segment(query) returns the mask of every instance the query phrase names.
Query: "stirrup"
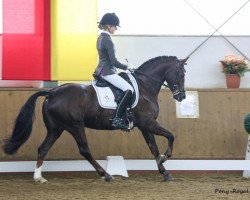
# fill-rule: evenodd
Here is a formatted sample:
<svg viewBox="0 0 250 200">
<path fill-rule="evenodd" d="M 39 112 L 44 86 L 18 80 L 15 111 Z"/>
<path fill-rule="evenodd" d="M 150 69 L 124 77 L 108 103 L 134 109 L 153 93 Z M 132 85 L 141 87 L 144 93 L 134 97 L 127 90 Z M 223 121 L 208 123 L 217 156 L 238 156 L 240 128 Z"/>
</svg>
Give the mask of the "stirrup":
<svg viewBox="0 0 250 200">
<path fill-rule="evenodd" d="M 118 117 L 114 117 L 112 121 L 112 126 L 116 128 L 121 128 L 119 129 L 125 130 L 125 131 L 130 129 L 129 125 L 125 123 L 125 121 L 121 118 Z"/>
<path fill-rule="evenodd" d="M 123 119 L 118 117 L 114 117 L 112 121 L 112 126 L 114 127 L 118 127 L 116 128 L 122 127 L 126 125 L 124 120 Z"/>
</svg>

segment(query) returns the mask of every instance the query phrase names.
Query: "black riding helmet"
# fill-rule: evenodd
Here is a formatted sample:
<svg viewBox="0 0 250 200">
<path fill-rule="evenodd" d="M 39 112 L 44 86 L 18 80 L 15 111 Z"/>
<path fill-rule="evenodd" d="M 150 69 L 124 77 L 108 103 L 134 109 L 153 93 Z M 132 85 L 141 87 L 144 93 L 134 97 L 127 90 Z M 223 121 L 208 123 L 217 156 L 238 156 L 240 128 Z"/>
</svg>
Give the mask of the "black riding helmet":
<svg viewBox="0 0 250 200">
<path fill-rule="evenodd" d="M 106 13 L 102 18 L 100 22 L 99 21 L 99 26 L 110 25 L 115 26 L 119 26 L 120 21 L 119 20 L 119 19 L 116 15 L 115 13 Z"/>
</svg>

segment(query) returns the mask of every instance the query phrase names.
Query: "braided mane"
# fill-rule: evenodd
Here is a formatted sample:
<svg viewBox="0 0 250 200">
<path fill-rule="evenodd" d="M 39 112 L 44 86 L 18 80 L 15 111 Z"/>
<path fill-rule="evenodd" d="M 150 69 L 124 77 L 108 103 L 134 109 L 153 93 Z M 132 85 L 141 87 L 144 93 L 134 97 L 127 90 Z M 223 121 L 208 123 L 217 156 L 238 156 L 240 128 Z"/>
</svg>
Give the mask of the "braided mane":
<svg viewBox="0 0 250 200">
<path fill-rule="evenodd" d="M 159 57 L 152 58 L 145 62 L 140 66 L 136 69 L 141 69 L 148 65 L 153 63 L 162 59 L 165 59 L 167 61 L 174 59 L 174 60 L 178 58 L 175 56 L 157 56 Z"/>
</svg>

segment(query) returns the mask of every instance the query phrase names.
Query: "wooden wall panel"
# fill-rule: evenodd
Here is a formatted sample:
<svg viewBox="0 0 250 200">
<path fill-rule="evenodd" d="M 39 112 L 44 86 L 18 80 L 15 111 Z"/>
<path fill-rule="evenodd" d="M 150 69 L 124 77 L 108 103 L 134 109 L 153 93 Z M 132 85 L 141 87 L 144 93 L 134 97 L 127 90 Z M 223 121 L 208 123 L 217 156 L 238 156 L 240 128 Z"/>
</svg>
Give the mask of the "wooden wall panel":
<svg viewBox="0 0 250 200">
<path fill-rule="evenodd" d="M 212 159 L 222 158 L 227 159 L 244 159 L 247 140 L 247 135 L 243 126 L 244 117 L 250 110 L 250 89 L 206 89 L 198 90 L 200 110 L 200 118 L 196 119 L 176 119 L 175 103 L 171 97 L 170 91 L 162 90 L 159 96 L 160 114 L 157 121 L 161 124 L 175 135 L 174 154 L 173 158 L 180 159 L 189 159 L 190 158 L 201 159 L 205 158 Z M 107 155 L 121 155 L 128 159 L 153 159 L 153 158 L 140 132 L 135 128 L 132 132 L 128 133 L 117 131 L 99 131 L 87 129 L 86 131 L 92 153 L 96 159 L 105 159 Z M 2 139 L 11 133 L 14 121 L 21 107 L 30 95 L 37 91 L 34 89 L 0 89 L 0 122 L 1 126 L 0 135 L 0 139 Z M 20 149 L 14 156 L 7 156 L 0 150 L 0 160 L 35 160 L 37 156 L 37 149 L 45 137 L 46 131 L 42 118 L 41 109 L 44 97 L 39 97 L 36 109 L 36 116 L 31 137 Z M 81 159 L 76 145 L 72 137 L 65 131 L 52 148 L 47 156 L 47 160 L 66 159 Z M 165 152 L 167 142 L 164 138 L 157 136 L 157 142 L 162 153 Z"/>
</svg>

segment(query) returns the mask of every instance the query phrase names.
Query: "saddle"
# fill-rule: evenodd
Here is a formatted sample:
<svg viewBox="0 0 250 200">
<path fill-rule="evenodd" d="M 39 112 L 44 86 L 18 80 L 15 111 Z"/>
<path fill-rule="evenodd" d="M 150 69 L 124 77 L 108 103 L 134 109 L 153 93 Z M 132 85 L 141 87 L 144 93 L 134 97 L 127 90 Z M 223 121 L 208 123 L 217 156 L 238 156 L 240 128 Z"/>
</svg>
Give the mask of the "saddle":
<svg viewBox="0 0 250 200">
<path fill-rule="evenodd" d="M 123 95 L 124 97 L 124 92 L 118 88 L 116 88 L 116 87 L 105 80 L 100 76 L 97 76 L 94 72 L 93 77 L 94 77 L 96 81 L 95 85 L 98 87 L 104 88 L 105 87 L 109 87 L 113 93 L 115 98 L 114 99 L 117 104 L 119 104 L 122 99 Z M 127 73 L 123 72 L 122 72 L 118 74 L 120 76 L 125 80 L 133 87 L 134 91 L 136 91 L 135 90 L 134 86 L 129 77 Z M 136 93 L 134 93 L 132 98 L 129 103 L 128 106 L 131 107 L 133 102 L 134 102 L 136 97 Z"/>
<path fill-rule="evenodd" d="M 95 79 L 96 80 L 92 81 L 92 85 L 94 88 L 96 92 L 98 99 L 99 105 L 104 108 L 109 109 L 116 109 L 118 104 L 119 104 L 122 99 L 124 95 L 124 92 L 103 79 L 99 76 L 96 76 L 94 73 L 93 75 Z M 131 110 L 136 106 L 138 102 L 138 98 L 139 94 L 137 82 L 132 74 L 128 74 L 124 72 L 122 72 L 117 75 L 121 76 L 124 79 L 133 87 L 135 92 L 134 92 L 133 96 L 128 104 L 128 107 L 126 111 L 123 116 L 125 121 L 129 125 L 132 121 L 132 114 Z M 132 124 L 128 126 L 130 126 L 132 129 L 133 125 L 134 124 Z M 127 129 L 124 131 L 128 131 Z"/>
</svg>

